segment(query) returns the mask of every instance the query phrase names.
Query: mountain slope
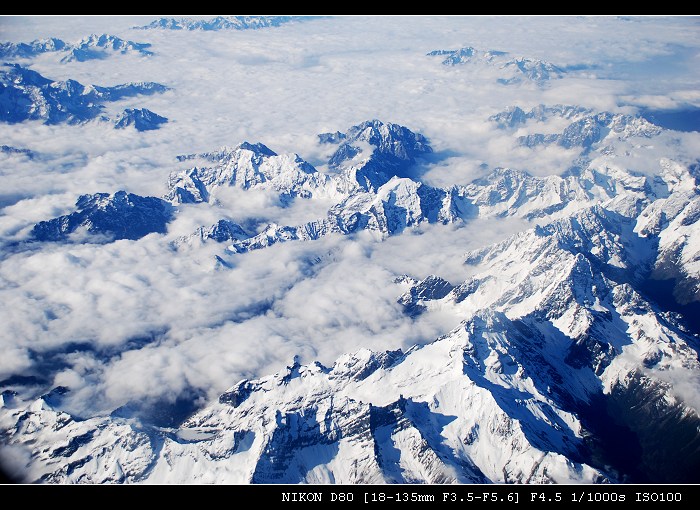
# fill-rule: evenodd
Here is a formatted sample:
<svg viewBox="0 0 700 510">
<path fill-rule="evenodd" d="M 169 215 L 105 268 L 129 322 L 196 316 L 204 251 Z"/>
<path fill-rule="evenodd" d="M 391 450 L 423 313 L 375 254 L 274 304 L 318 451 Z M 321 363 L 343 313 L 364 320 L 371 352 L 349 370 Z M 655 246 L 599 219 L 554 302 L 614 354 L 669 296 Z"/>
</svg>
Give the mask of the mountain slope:
<svg viewBox="0 0 700 510">
<path fill-rule="evenodd" d="M 465 329 L 451 337 L 405 354 L 398 352 L 379 354 L 364 350 L 339 359 L 331 370 L 318 365 L 302 366 L 296 363 L 284 372 L 255 381 L 242 381 L 210 406 L 193 416 L 174 433 L 151 431 L 151 447 L 133 425 L 122 433 L 123 440 L 105 449 L 95 448 L 126 423 L 101 418 L 77 423 L 63 413 L 52 411 L 42 399 L 26 408 L 3 409 L 2 421 L 18 423 L 10 432 L 11 443 L 37 440 L 36 451 L 44 450 L 32 466 L 32 475 L 55 481 L 108 481 L 116 477 L 104 468 L 107 459 L 117 457 L 120 465 L 143 467 L 126 472 L 123 481 L 155 480 L 212 482 L 292 483 L 307 482 L 364 483 L 410 482 L 459 483 L 494 481 L 598 481 L 604 478 L 590 467 L 570 463 L 563 454 L 538 450 L 530 441 L 531 431 L 523 428 L 525 417 L 538 416 L 561 423 L 561 428 L 541 427 L 537 445 L 570 453 L 581 443 L 575 418 L 553 407 L 543 398 L 525 402 L 521 409 L 508 406 L 489 389 L 471 379 L 472 368 L 465 353 L 486 331 L 469 332 Z M 44 436 L 23 424 L 37 422 L 48 428 L 60 420 L 63 440 L 44 443 Z M 389 390 L 380 396 L 371 389 L 379 384 Z M 415 378 L 415 366 L 421 366 L 420 384 Z M 57 461 L 50 469 L 41 458 Z M 131 452 L 122 443 L 142 447 Z M 159 449 L 157 456 L 143 455 Z M 143 459 L 139 466 L 132 456 Z"/>
</svg>

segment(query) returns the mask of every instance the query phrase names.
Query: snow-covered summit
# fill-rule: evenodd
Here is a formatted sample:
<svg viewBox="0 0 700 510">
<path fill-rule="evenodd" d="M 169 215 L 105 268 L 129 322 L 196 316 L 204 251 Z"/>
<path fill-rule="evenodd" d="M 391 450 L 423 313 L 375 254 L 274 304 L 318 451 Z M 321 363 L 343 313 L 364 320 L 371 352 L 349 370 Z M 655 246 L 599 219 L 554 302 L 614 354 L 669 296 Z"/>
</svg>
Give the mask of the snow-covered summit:
<svg viewBox="0 0 700 510">
<path fill-rule="evenodd" d="M 351 127 L 344 133 L 325 133 L 318 136 L 322 143 L 338 144 L 338 148 L 329 159 L 329 167 L 343 171 L 348 179 L 355 182 L 364 190 L 375 191 L 393 177 L 409 177 L 408 172 L 419 157 L 433 151 L 425 137 L 401 125 L 383 122 L 375 119 Z"/>
<path fill-rule="evenodd" d="M 310 198 L 315 196 L 340 197 L 345 193 L 349 186 L 341 180 L 319 172 L 311 165 L 296 154 L 277 154 L 261 143 L 253 144 L 244 142 L 232 148 L 223 148 L 216 152 L 180 157 L 181 160 L 200 158 L 215 165 L 196 167 L 173 173 L 168 182 L 169 191 L 165 198 L 177 203 L 209 202 L 218 188 L 231 186 L 246 190 L 253 188 L 273 190 L 284 197 Z"/>
<path fill-rule="evenodd" d="M 73 213 L 37 223 L 32 230 L 32 237 L 39 241 L 62 241 L 69 240 L 72 234 L 84 230 L 88 240 L 102 242 L 120 239 L 138 239 L 150 233 L 164 233 L 174 211 L 170 204 L 156 197 L 144 197 L 123 191 L 119 191 L 113 194 L 101 193 L 80 196 L 76 203 L 77 210 Z"/>
</svg>

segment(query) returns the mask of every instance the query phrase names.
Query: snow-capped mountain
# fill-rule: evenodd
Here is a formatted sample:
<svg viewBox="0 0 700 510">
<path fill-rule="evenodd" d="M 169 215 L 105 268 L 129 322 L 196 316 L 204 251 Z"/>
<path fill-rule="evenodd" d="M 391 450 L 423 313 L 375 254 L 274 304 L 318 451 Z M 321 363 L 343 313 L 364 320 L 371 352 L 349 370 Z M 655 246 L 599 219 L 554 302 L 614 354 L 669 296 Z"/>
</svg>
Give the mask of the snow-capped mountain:
<svg viewBox="0 0 700 510">
<path fill-rule="evenodd" d="M 155 130 L 160 128 L 161 125 L 168 122 L 167 118 L 160 116 L 149 110 L 144 108 L 139 109 L 127 108 L 114 119 L 115 127 L 121 129 L 132 126 L 139 131 Z"/>
<path fill-rule="evenodd" d="M 109 102 L 138 95 L 148 95 L 165 92 L 169 89 L 161 84 L 150 82 L 130 83 L 109 87 L 103 87 L 92 85 L 84 85 L 74 80 L 60 81 L 53 81 L 32 70 L 17 64 L 4 64 L 0 69 L 0 121 L 14 123 L 30 120 L 40 120 L 47 124 L 86 122 L 100 117 L 103 109 L 102 103 Z"/>
<path fill-rule="evenodd" d="M 221 186 L 231 186 L 243 189 L 253 188 L 274 190 L 284 199 L 321 197 L 342 199 L 354 191 L 363 190 L 373 193 L 395 176 L 405 177 L 420 155 L 433 152 L 426 139 L 405 127 L 373 119 L 352 127 L 345 133 L 326 133 L 319 135 L 320 142 L 339 146 L 329 159 L 328 166 L 335 173 L 321 173 L 297 154 L 287 154 L 279 155 L 261 143 L 244 142 L 233 148 L 225 148 L 211 153 L 184 155 L 177 157 L 181 161 L 200 159 L 215 166 L 195 167 L 172 174 L 168 183 L 169 191 L 165 198 L 176 203 L 208 202 Z"/>
<path fill-rule="evenodd" d="M 115 36 L 106 34 L 91 34 L 80 41 L 67 47 L 68 54 L 60 61 L 65 62 L 76 61 L 83 62 L 88 60 L 104 58 L 110 54 L 114 53 L 125 54 L 136 54 L 142 56 L 151 56 L 154 54 L 146 48 L 151 48 L 151 43 L 140 43 L 128 40 L 125 40 Z"/>
<path fill-rule="evenodd" d="M 280 26 L 280 25 L 294 21 L 301 21 L 306 18 L 298 16 L 218 16 L 211 19 L 205 20 L 198 20 L 187 18 L 162 18 L 155 20 L 149 24 L 144 26 L 134 28 L 141 29 L 195 30 L 213 31 L 222 30 L 238 30 L 257 29 Z"/>
<path fill-rule="evenodd" d="M 502 71 L 503 77 L 498 78 L 497 82 L 506 85 L 516 84 L 526 80 L 541 84 L 549 80 L 562 78 L 567 71 L 549 62 L 537 59 L 525 58 L 510 58 L 507 52 L 492 50 L 481 50 L 468 46 L 455 50 L 436 50 L 429 52 L 426 56 L 437 56 L 443 58 L 442 64 L 448 66 L 456 66 L 466 64 L 471 64 L 493 66 Z"/>
<path fill-rule="evenodd" d="M 272 190 L 279 193 L 281 197 L 289 199 L 294 197 L 309 198 L 316 196 L 340 197 L 348 191 L 349 185 L 341 180 L 319 172 L 297 154 L 277 154 L 261 143 L 254 144 L 243 142 L 235 147 L 222 149 L 216 152 L 194 155 L 180 156 L 181 160 L 201 159 L 208 163 L 214 163 L 214 166 L 196 167 L 170 175 L 168 185 L 169 191 L 165 198 L 176 203 L 185 203 L 208 202 L 215 196 L 217 188 L 230 186 L 245 189 L 255 188 Z"/>
<path fill-rule="evenodd" d="M 271 224 L 256 236 L 232 243 L 228 250 L 234 254 L 263 248 L 279 242 L 299 240 L 314 240 L 329 234 L 349 234 L 363 230 L 374 232 L 381 238 L 399 234 L 405 229 L 424 223 L 451 223 L 468 218 L 475 211 L 457 188 L 445 190 L 431 187 L 407 178 L 393 177 L 374 193 L 361 190 L 352 194 L 329 210 L 327 217 L 297 226 L 282 226 Z"/>
<path fill-rule="evenodd" d="M 522 170 L 497 168 L 487 175 L 468 184 L 444 189 L 432 187 L 408 177 L 421 156 L 432 151 L 426 139 L 402 126 L 373 120 L 352 127 L 346 132 L 325 133 L 318 136 L 320 143 L 339 146 L 328 160 L 329 173 L 321 173 L 295 153 L 279 155 L 264 145 L 244 142 L 235 147 L 207 153 L 180 155 L 177 160 L 202 162 L 203 166 L 196 166 L 171 174 L 165 199 L 175 204 L 205 202 L 216 203 L 216 192 L 223 187 L 270 190 L 278 194 L 283 202 L 318 197 L 337 200 L 324 217 L 298 225 L 271 224 L 259 232 L 250 234 L 242 230 L 232 237 L 229 252 L 240 253 L 291 240 L 313 240 L 331 234 L 350 234 L 362 230 L 376 232 L 380 238 L 399 234 L 405 229 L 424 223 L 444 223 L 464 222 L 477 217 L 517 216 L 526 219 L 563 217 L 583 208 L 623 195 L 645 203 L 657 197 L 658 185 L 646 177 L 620 168 L 601 151 L 604 143 L 636 137 L 654 137 L 662 130 L 638 117 L 605 112 L 596 114 L 571 107 L 558 105 L 553 107 L 540 106 L 526 113 L 517 108 L 491 117 L 496 122 L 517 125 L 519 117 L 539 119 L 555 115 L 574 120 L 557 139 L 568 146 L 580 148 L 583 155 L 595 150 L 599 158 L 594 166 L 589 159 L 580 159 L 580 165 L 561 176 L 536 177 Z M 590 119 L 605 125 L 596 130 L 596 137 L 590 136 Z"/>
<path fill-rule="evenodd" d="M 545 134 L 533 133 L 519 137 L 520 144 L 531 148 L 540 145 L 556 144 L 568 149 L 576 147 L 587 149 L 607 138 L 623 140 L 633 137 L 651 138 L 661 133 L 662 129 L 637 115 L 617 114 L 606 112 L 594 113 L 590 110 L 568 105 L 557 105 L 550 107 L 540 105 L 533 108 L 527 113 L 518 107 L 510 108 L 489 118 L 501 129 L 512 129 L 523 125 L 530 120 L 543 122 L 553 117 L 557 117 L 573 121 L 561 132 Z"/>
<path fill-rule="evenodd" d="M 344 235 L 363 230 L 375 232 L 381 237 L 399 234 L 406 228 L 425 223 L 451 223 L 468 221 L 472 218 L 514 216 L 526 219 L 563 217 L 581 209 L 623 195 L 642 201 L 656 198 L 657 185 L 644 176 L 616 166 L 614 155 L 605 155 L 606 144 L 635 137 L 652 138 L 662 130 L 639 117 L 605 112 L 594 114 L 588 110 L 562 105 L 547 107 L 541 105 L 526 113 L 517 107 L 490 118 L 501 126 L 515 126 L 531 119 L 544 120 L 554 115 L 573 121 L 562 133 L 550 135 L 562 146 L 581 149 L 580 165 L 561 175 L 538 177 L 521 170 L 497 167 L 487 175 L 468 184 L 445 189 L 435 188 L 407 177 L 421 156 L 432 151 L 427 139 L 403 126 L 372 120 L 352 127 L 346 132 L 322 133 L 318 142 L 339 146 L 329 159 L 328 166 L 336 173 L 321 173 L 296 155 L 279 156 L 264 145 L 243 143 L 235 148 L 210 153 L 178 156 L 179 161 L 200 160 L 217 163 L 212 167 L 196 167 L 172 174 L 168 185 L 170 190 L 165 198 L 175 203 L 208 202 L 221 186 L 233 186 L 243 189 L 259 188 L 273 190 L 286 200 L 298 198 L 328 197 L 340 200 L 324 217 L 299 225 L 270 224 L 254 236 L 236 239 L 229 248 L 229 252 L 240 253 L 262 248 L 281 242 L 297 240 L 314 240 L 330 234 Z M 593 165 L 590 156 L 593 150 L 599 158 Z"/>
<path fill-rule="evenodd" d="M 581 119 L 584 115 L 592 113 L 592 109 L 584 108 L 579 106 L 563 105 L 560 104 L 551 106 L 540 104 L 526 112 L 518 106 L 512 106 L 488 118 L 496 123 L 498 127 L 502 129 L 511 128 L 516 128 L 531 120 L 542 122 L 552 117 L 557 117 L 566 119 L 577 120 Z"/>
<path fill-rule="evenodd" d="M 384 123 L 376 119 L 351 127 L 347 132 L 325 133 L 319 135 L 319 142 L 338 145 L 337 149 L 329 159 L 328 164 L 330 168 L 342 171 L 348 181 L 355 182 L 364 190 L 373 192 L 386 183 L 393 177 L 410 177 L 409 172 L 420 156 L 431 153 L 432 149 L 426 138 L 403 126 L 391 123 Z"/>
<path fill-rule="evenodd" d="M 71 235 L 80 237 L 81 241 L 98 242 L 106 242 L 119 239 L 138 239 L 150 233 L 164 233 L 174 211 L 169 203 L 155 197 L 143 197 L 122 191 L 111 194 L 103 193 L 80 196 L 76 203 L 77 211 L 50 220 L 37 223 L 32 230 L 32 237 L 39 241 L 63 241 L 71 239 Z"/>
<path fill-rule="evenodd" d="M 475 61 L 482 61 L 490 63 L 495 60 L 506 56 L 507 52 L 492 50 L 482 51 L 470 46 L 454 50 L 435 50 L 427 53 L 427 56 L 436 56 L 445 57 L 442 61 L 442 65 L 453 66 Z"/>
<path fill-rule="evenodd" d="M 57 38 L 48 38 L 50 39 L 35 40 L 29 43 L 18 43 L 6 42 L 0 43 L 0 58 L 6 59 L 19 58 L 30 58 L 42 53 L 62 51 L 69 45 L 64 41 Z"/>
<path fill-rule="evenodd" d="M 52 53 L 57 52 L 66 55 L 61 58 L 62 63 L 75 61 L 82 62 L 90 60 L 105 58 L 112 54 L 137 54 L 141 56 L 150 56 L 154 54 L 148 49 L 152 44 L 148 43 L 140 43 L 122 39 L 116 36 L 107 34 L 92 34 L 75 43 L 71 43 L 55 38 L 34 41 L 27 43 L 14 43 L 8 42 L 0 43 L 0 59 L 31 58 L 43 53 Z"/>
<path fill-rule="evenodd" d="M 501 68 L 516 75 L 510 78 L 502 78 L 498 80 L 502 84 L 512 84 L 521 82 L 523 78 L 535 82 L 542 82 L 554 79 L 561 79 L 565 73 L 563 69 L 549 62 L 535 59 L 523 58 L 507 61 Z"/>
<path fill-rule="evenodd" d="M 402 275 L 395 280 L 395 283 L 406 283 L 410 284 L 410 288 L 399 297 L 397 301 L 404 306 L 405 312 L 412 316 L 417 316 L 427 309 L 422 303 L 423 301 L 440 299 L 448 295 L 454 288 L 452 284 L 440 277 L 435 275 L 430 275 L 419 281 L 407 275 Z"/>
<path fill-rule="evenodd" d="M 174 246 L 177 247 L 183 244 L 191 244 L 196 241 L 204 242 L 211 240 L 218 243 L 239 241 L 250 238 L 251 234 L 246 231 L 241 225 L 229 220 L 222 219 L 210 226 L 198 228 L 193 234 L 181 237 L 174 241 Z"/>
</svg>

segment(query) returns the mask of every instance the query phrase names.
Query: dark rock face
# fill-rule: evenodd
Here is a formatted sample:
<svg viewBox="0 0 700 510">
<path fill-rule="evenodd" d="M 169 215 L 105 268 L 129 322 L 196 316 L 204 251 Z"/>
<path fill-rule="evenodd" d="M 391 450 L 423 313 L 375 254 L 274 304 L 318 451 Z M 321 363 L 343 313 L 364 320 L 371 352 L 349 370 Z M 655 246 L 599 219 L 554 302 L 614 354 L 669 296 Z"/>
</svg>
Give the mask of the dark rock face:
<svg viewBox="0 0 700 510">
<path fill-rule="evenodd" d="M 149 110 L 144 108 L 140 109 L 134 109 L 128 108 L 115 119 L 115 127 L 119 129 L 125 128 L 129 126 L 134 126 L 139 131 L 158 130 L 160 126 L 168 122 L 167 118 L 160 116 Z"/>
<path fill-rule="evenodd" d="M 104 193 L 81 196 L 76 203 L 77 211 L 70 214 L 37 223 L 32 230 L 33 237 L 40 241 L 64 241 L 79 228 L 83 227 L 91 234 L 103 241 L 122 239 L 130 239 L 135 240 L 151 233 L 164 233 L 173 213 L 172 205 L 156 197 L 143 197 L 122 191 L 111 195 Z"/>
<path fill-rule="evenodd" d="M 424 301 L 441 299 L 448 295 L 454 288 L 449 282 L 435 275 L 429 275 L 428 277 L 414 285 L 398 299 L 398 302 L 404 306 L 406 313 L 412 316 L 416 316 L 421 314 L 425 310 Z"/>
<path fill-rule="evenodd" d="M 416 163 L 416 158 L 433 151 L 425 137 L 397 124 L 385 123 L 375 119 L 353 126 L 345 133 L 330 133 L 319 135 L 319 139 L 324 143 L 340 143 L 339 147 L 329 160 L 329 167 L 334 168 L 339 168 L 345 163 L 361 154 L 367 158 L 364 164 L 355 172 L 355 178 L 360 187 L 368 191 L 375 191 L 394 176 L 407 177 L 407 170 Z M 367 144 L 373 147 L 371 153 L 365 154 L 360 145 Z"/>
</svg>

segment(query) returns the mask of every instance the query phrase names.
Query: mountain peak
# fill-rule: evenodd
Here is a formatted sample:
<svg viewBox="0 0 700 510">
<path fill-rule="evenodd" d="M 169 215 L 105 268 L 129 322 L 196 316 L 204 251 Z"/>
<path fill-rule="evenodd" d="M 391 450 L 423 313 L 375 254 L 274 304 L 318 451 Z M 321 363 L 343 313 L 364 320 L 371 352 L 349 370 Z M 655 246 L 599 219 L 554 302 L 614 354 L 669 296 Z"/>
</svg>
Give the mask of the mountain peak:
<svg viewBox="0 0 700 510">
<path fill-rule="evenodd" d="M 37 223 L 32 230 L 32 236 L 39 241 L 68 241 L 75 232 L 76 236 L 82 228 L 94 242 L 104 242 L 120 239 L 138 239 L 150 233 L 164 233 L 174 212 L 170 204 L 158 198 L 135 195 L 122 190 L 113 194 L 101 193 L 80 196 L 76 202 L 77 211 L 57 218 Z"/>
<path fill-rule="evenodd" d="M 159 129 L 160 125 L 168 122 L 167 118 L 160 116 L 149 110 L 144 108 L 138 109 L 127 108 L 114 119 L 115 128 L 122 129 L 133 125 L 137 131 L 146 131 Z"/>
<path fill-rule="evenodd" d="M 236 146 L 236 149 L 247 150 L 259 155 L 266 156 L 277 156 L 277 154 L 265 145 L 261 143 L 251 143 L 244 141 Z"/>
<path fill-rule="evenodd" d="M 388 123 L 373 119 L 351 127 L 344 133 L 327 133 L 319 135 L 319 139 L 326 143 L 334 143 L 340 145 L 329 160 L 329 167 L 337 169 L 343 169 L 349 179 L 356 182 L 362 188 L 369 191 L 377 190 L 393 176 L 408 177 L 408 171 L 415 164 L 416 158 L 433 151 L 428 141 L 424 136 L 398 124 Z"/>
<path fill-rule="evenodd" d="M 307 199 L 315 196 L 342 197 L 351 186 L 338 178 L 321 173 L 297 154 L 277 154 L 262 143 L 243 142 L 232 148 L 225 147 L 216 152 L 177 156 L 180 161 L 202 158 L 212 163 L 212 166 L 196 167 L 171 174 L 168 185 L 170 190 L 165 197 L 169 200 L 181 203 L 208 202 L 219 187 L 232 186 L 244 189 L 256 188 L 273 190 L 279 193 L 281 200 L 291 200 L 297 197 Z"/>
</svg>

